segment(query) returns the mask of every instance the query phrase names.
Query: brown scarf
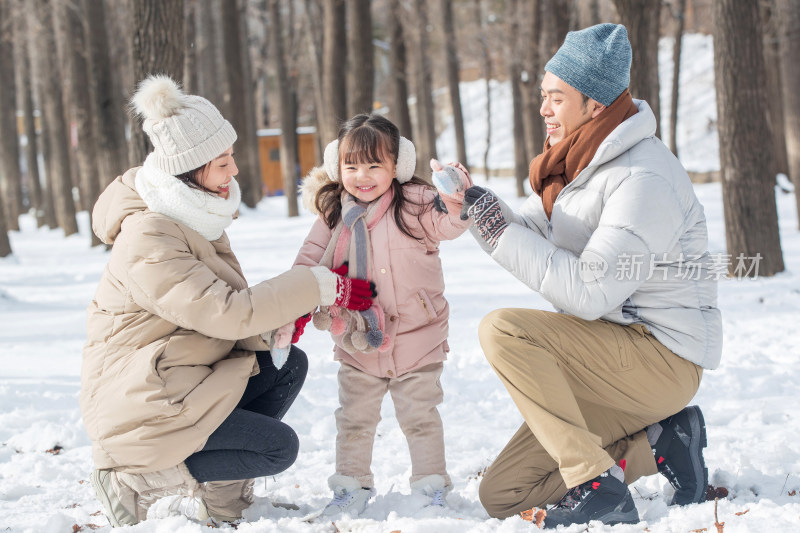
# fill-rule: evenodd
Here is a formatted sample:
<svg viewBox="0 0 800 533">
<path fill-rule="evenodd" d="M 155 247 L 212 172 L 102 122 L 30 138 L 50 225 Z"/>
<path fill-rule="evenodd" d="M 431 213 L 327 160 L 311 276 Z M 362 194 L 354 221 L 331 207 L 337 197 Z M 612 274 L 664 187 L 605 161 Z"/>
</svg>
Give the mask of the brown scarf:
<svg viewBox="0 0 800 533">
<path fill-rule="evenodd" d="M 529 178 L 533 191 L 541 197 L 545 212 L 549 220 L 551 216 L 555 200 L 562 189 L 576 177 L 591 161 L 600 145 L 616 127 L 638 111 L 627 88 L 613 103 L 596 117 L 584 124 L 554 146 L 550 146 L 548 136 L 542 153 L 531 161 L 529 172 Z"/>
</svg>

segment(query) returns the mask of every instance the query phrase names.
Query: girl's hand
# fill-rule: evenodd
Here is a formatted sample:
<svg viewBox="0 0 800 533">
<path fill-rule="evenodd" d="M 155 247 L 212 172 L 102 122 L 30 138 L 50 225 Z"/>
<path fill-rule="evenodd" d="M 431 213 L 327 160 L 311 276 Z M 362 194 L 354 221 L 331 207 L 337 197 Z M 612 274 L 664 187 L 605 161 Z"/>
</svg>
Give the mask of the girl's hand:
<svg viewBox="0 0 800 533">
<path fill-rule="evenodd" d="M 295 321 L 294 326 L 294 332 L 291 338 L 291 343 L 296 344 L 303 333 L 305 327 L 312 318 L 311 312 L 307 314 L 302 316 Z"/>
<path fill-rule="evenodd" d="M 430 166 L 433 171 L 432 180 L 440 194 L 450 197 L 454 197 L 460 199 L 461 193 L 472 185 L 472 181 L 465 167 L 457 162 L 443 166 L 437 159 L 431 159 Z"/>
</svg>

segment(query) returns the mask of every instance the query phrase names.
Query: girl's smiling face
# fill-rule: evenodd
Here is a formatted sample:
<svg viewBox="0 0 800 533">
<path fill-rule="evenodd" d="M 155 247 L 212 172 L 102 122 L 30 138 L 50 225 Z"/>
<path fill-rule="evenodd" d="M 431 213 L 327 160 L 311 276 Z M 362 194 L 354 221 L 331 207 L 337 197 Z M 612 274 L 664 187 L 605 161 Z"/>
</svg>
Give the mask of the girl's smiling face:
<svg viewBox="0 0 800 533">
<path fill-rule="evenodd" d="M 393 158 L 383 149 L 377 151 L 371 150 L 373 156 L 369 157 L 364 152 L 355 155 L 362 157 L 349 157 L 351 154 L 342 154 L 340 145 L 340 175 L 344 188 L 360 202 L 369 203 L 383 195 L 391 186 L 396 174 L 396 165 Z"/>
</svg>

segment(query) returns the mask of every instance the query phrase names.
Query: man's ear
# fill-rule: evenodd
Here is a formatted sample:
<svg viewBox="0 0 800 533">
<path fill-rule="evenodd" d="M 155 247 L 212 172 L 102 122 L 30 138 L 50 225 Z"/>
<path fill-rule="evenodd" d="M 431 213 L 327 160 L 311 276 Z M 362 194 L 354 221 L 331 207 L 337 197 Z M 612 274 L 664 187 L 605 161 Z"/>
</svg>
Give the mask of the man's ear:
<svg viewBox="0 0 800 533">
<path fill-rule="evenodd" d="M 591 107 L 592 111 L 591 118 L 595 118 L 606 109 L 606 106 L 594 100 L 591 100 Z"/>
</svg>

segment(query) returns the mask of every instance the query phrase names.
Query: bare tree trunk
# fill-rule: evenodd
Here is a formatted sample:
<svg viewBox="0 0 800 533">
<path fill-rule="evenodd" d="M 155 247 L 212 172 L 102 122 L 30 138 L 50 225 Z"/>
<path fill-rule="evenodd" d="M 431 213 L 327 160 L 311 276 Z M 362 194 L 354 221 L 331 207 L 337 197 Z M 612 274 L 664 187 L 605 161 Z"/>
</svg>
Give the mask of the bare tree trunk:
<svg viewBox="0 0 800 533">
<path fill-rule="evenodd" d="M 800 85 L 800 67 L 797 63 L 797 52 L 800 48 L 800 4 L 792 0 L 778 0 L 779 15 L 781 22 L 779 47 L 780 51 L 784 117 L 784 126 L 789 175 L 795 186 L 797 213 L 800 213 L 800 94 L 797 89 Z M 800 216 L 798 222 L 800 228 Z"/>
<path fill-rule="evenodd" d="M 0 180 L 3 186 L 2 194 L 5 202 L 6 230 L 19 230 L 19 224 L 18 220 L 22 206 L 21 191 L 21 169 L 19 163 L 20 157 L 16 113 L 16 90 L 14 80 L 14 45 L 13 24 L 9 23 L 13 18 L 12 5 L 9 0 L 0 0 L 0 79 L 4 80 L 0 85 Z"/>
<path fill-rule="evenodd" d="M 323 139 L 323 143 L 327 143 L 337 137 L 339 126 L 347 117 L 347 108 L 344 73 L 346 66 L 345 0 L 323 0 L 323 25 L 322 82 L 324 107 L 321 111 L 320 129 L 320 133 Z"/>
<path fill-rule="evenodd" d="M 727 246 L 727 253 L 731 256 L 730 274 L 740 277 L 755 274 L 737 270 L 740 260 L 747 264 L 758 260 L 756 275 L 771 276 L 784 270 L 784 266 L 778 228 L 774 188 L 775 179 L 771 172 L 770 157 L 771 135 L 764 118 L 763 104 L 766 94 L 763 82 L 765 74 L 758 4 L 733 0 L 716 0 L 713 5 L 714 33 L 714 57 L 723 199 Z"/>
<path fill-rule="evenodd" d="M 14 22 L 16 26 L 14 54 L 15 64 L 15 74 L 18 97 L 23 114 L 24 131 L 26 140 L 25 150 L 26 162 L 26 182 L 28 189 L 28 203 L 30 211 L 36 218 L 38 228 L 45 224 L 45 211 L 43 203 L 38 162 L 38 141 L 35 123 L 32 89 L 32 82 L 30 72 L 30 57 L 27 30 L 27 16 L 25 9 L 24 0 L 17 0 L 15 7 L 15 17 Z"/>
<path fill-rule="evenodd" d="M 473 13 L 474 20 L 478 29 L 477 38 L 480 45 L 481 54 L 480 59 L 481 71 L 481 75 L 485 83 L 486 107 L 486 124 L 485 129 L 486 135 L 485 144 L 485 148 L 483 156 L 483 166 L 486 179 L 490 180 L 489 156 L 491 141 L 491 134 L 492 130 L 491 125 L 492 108 L 491 87 L 490 81 L 492 76 L 491 59 L 488 48 L 486 35 L 485 22 L 485 18 L 482 13 L 482 0 L 474 0 L 473 7 Z"/>
<path fill-rule="evenodd" d="M 44 177 L 42 190 L 43 194 L 44 216 L 45 224 L 48 228 L 55 229 L 59 227 L 54 198 L 56 188 L 54 180 L 48 173 L 48 168 L 52 166 L 53 154 L 50 136 L 44 124 L 41 131 Z M 40 112 L 42 108 L 42 99 L 37 95 Z M 43 119 L 42 114 L 39 119 Z"/>
<path fill-rule="evenodd" d="M 184 7 L 184 13 L 185 43 L 184 48 L 185 52 L 183 74 L 183 87 L 186 92 L 192 94 L 198 94 L 199 84 L 198 80 L 197 57 L 197 48 L 196 44 L 197 38 L 197 18 L 196 13 L 198 6 L 198 0 L 185 0 Z"/>
<path fill-rule="evenodd" d="M 540 64 L 545 65 L 548 60 L 554 55 L 563 42 L 569 28 L 569 3 L 563 0 L 541 0 L 540 8 L 541 24 L 540 47 Z"/>
<path fill-rule="evenodd" d="M 3 206 L 4 202 L 0 202 L 0 258 L 5 257 L 11 254 L 12 252 L 8 233 L 8 229 L 6 225 L 6 218 Z"/>
<path fill-rule="evenodd" d="M 764 47 L 766 75 L 767 101 L 765 102 L 768 113 L 766 119 L 772 135 L 774 174 L 780 172 L 788 175 L 787 145 L 785 131 L 781 65 L 779 27 L 782 23 L 777 6 L 777 0 L 763 0 L 759 1 L 762 25 L 762 40 Z"/>
<path fill-rule="evenodd" d="M 78 144 L 76 157 L 83 208 L 87 210 L 91 219 L 92 209 L 99 194 L 99 178 L 97 164 L 96 135 L 93 129 L 91 98 L 85 87 L 89 74 L 87 63 L 85 31 L 83 24 L 85 17 L 82 2 L 59 2 L 57 6 L 57 33 L 60 43 L 63 47 L 64 69 L 68 99 L 71 104 L 72 119 L 77 129 Z M 100 245 L 102 241 L 91 231 L 91 246 Z"/>
<path fill-rule="evenodd" d="M 399 4 L 399 0 L 389 0 L 388 15 L 388 31 L 390 43 L 389 59 L 390 93 L 390 116 L 392 120 L 398 127 L 401 135 L 407 138 L 412 139 L 412 127 L 408 103 L 408 83 L 406 51 L 406 40 L 401 19 L 404 13 Z"/>
<path fill-rule="evenodd" d="M 271 93 L 270 78 L 271 71 L 266 60 L 270 55 L 268 44 L 270 40 L 269 23 L 267 0 L 259 0 L 255 2 L 251 0 L 251 7 L 255 8 L 255 13 L 250 15 L 258 18 L 258 26 L 264 29 L 251 38 L 248 51 L 249 62 L 252 68 L 252 79 L 254 86 L 254 93 L 256 125 L 256 130 L 269 127 L 270 115 L 270 106 L 269 97 Z M 308 29 L 304 29 L 303 34 L 309 33 Z M 305 18 L 301 24 L 305 25 Z"/>
<path fill-rule="evenodd" d="M 630 77 L 630 91 L 633 97 L 647 101 L 657 120 L 656 135 L 660 137 L 660 108 L 658 66 L 658 43 L 660 28 L 660 1 L 654 6 L 651 0 L 614 0 L 620 19 L 627 29 L 633 53 Z"/>
<path fill-rule="evenodd" d="M 88 86 L 93 103 L 93 127 L 97 149 L 100 188 L 103 189 L 128 167 L 128 148 L 125 133 L 126 116 L 124 103 L 121 96 L 114 88 L 113 78 L 117 72 L 112 66 L 108 33 L 106 29 L 109 24 L 103 1 L 83 0 L 84 12 L 87 18 L 86 27 L 89 50 L 89 62 L 90 74 Z"/>
<path fill-rule="evenodd" d="M 262 197 L 262 184 L 258 151 L 258 140 L 255 128 L 253 88 L 250 73 L 246 46 L 247 38 L 245 4 L 240 0 L 236 4 L 232 2 L 222 10 L 222 25 L 225 44 L 225 62 L 227 66 L 229 86 L 231 96 L 230 107 L 231 122 L 238 134 L 237 163 L 240 171 L 238 176 L 243 202 L 250 207 L 254 207 Z"/>
<path fill-rule="evenodd" d="M 599 0 L 571 0 L 569 31 L 576 31 L 604 22 L 601 20 Z"/>
<path fill-rule="evenodd" d="M 279 98 L 280 120 L 281 127 L 280 150 L 281 170 L 283 175 L 284 193 L 287 197 L 288 213 L 290 217 L 298 216 L 297 191 L 298 169 L 299 164 L 298 155 L 296 103 L 292 81 L 287 72 L 283 41 L 283 23 L 280 11 L 280 0 L 269 0 L 269 7 L 270 25 L 269 30 Z"/>
<path fill-rule="evenodd" d="M 526 154 L 524 124 L 522 118 L 524 112 L 522 99 L 521 80 L 520 52 L 518 42 L 519 25 L 518 21 L 519 11 L 519 0 L 508 0 L 507 7 L 506 21 L 509 37 L 507 43 L 506 54 L 512 98 L 512 114 L 514 149 L 514 174 L 518 198 L 525 196 L 524 183 L 528 175 L 528 162 Z"/>
<path fill-rule="evenodd" d="M 432 97 L 431 69 L 429 52 L 430 48 L 427 32 L 428 20 L 427 6 L 424 0 L 413 0 L 415 20 L 412 22 L 415 28 L 415 40 L 414 44 L 415 60 L 413 64 L 415 70 L 416 94 L 417 138 L 415 144 L 417 156 L 416 175 L 428 180 L 431 174 L 428 162 L 431 158 L 437 158 L 434 116 L 434 107 Z"/>
<path fill-rule="evenodd" d="M 33 58 L 32 65 L 32 74 L 37 83 L 44 133 L 47 137 L 49 155 L 46 159 L 46 169 L 47 179 L 53 199 L 58 226 L 63 229 L 66 237 L 79 231 L 75 215 L 75 205 L 72 194 L 72 183 L 68 143 L 69 137 L 65 116 L 61 86 L 63 76 L 55 52 L 57 48 L 54 35 L 53 10 L 52 2 L 45 0 L 35 0 L 28 3 L 33 20 L 29 21 L 28 27 L 32 45 Z"/>
<path fill-rule="evenodd" d="M 150 74 L 165 74 L 178 81 L 183 80 L 184 58 L 184 15 L 183 0 L 129 0 L 133 26 L 132 39 L 132 51 L 134 79 L 137 84 Z M 129 149 L 129 165 L 134 166 L 142 163 L 152 148 L 141 126 L 138 117 L 132 116 Z"/>
<path fill-rule="evenodd" d="M 446 55 L 446 66 L 448 86 L 450 95 L 456 142 L 457 160 L 468 166 L 467 157 L 464 124 L 459 85 L 460 78 L 459 73 L 460 69 L 456 46 L 456 38 L 451 0 L 441 0 L 442 24 L 443 24 Z"/>
<path fill-rule="evenodd" d="M 521 2 L 519 15 L 521 56 L 523 62 L 521 66 L 522 72 L 520 89 L 522 93 L 523 107 L 522 119 L 525 132 L 526 160 L 530 161 L 542 151 L 545 138 L 544 124 L 539 113 L 540 105 L 539 91 L 541 83 L 542 66 L 539 59 L 539 36 L 541 32 L 540 0 L 525 0 Z"/>
<path fill-rule="evenodd" d="M 677 21 L 673 51 L 673 72 L 670 113 L 670 148 L 674 155 L 678 156 L 677 141 L 677 125 L 678 113 L 680 70 L 682 47 L 682 40 L 684 29 L 686 0 L 676 0 L 675 10 L 673 14 Z"/>
<path fill-rule="evenodd" d="M 325 143 L 333 139 L 325 136 L 324 131 L 325 120 L 324 113 L 325 105 L 322 82 L 323 76 L 322 58 L 323 42 L 320 32 L 316 30 L 317 22 L 322 15 L 319 0 L 304 0 L 304 13 L 303 24 L 307 41 L 308 53 L 311 63 L 311 80 L 313 87 L 314 109 L 314 121 L 317 130 L 316 141 L 316 162 L 320 163 Z"/>
<path fill-rule="evenodd" d="M 127 111 L 133 109 L 128 106 L 130 97 L 134 94 L 138 80 L 134 79 L 133 52 L 133 40 L 131 36 L 132 4 L 127 0 L 89 0 L 89 7 L 96 3 L 105 3 L 106 33 L 108 37 L 109 48 L 108 52 L 113 70 L 111 78 L 111 86 L 121 102 L 125 113 L 123 131 L 128 124 Z M 127 157 L 127 136 L 125 142 L 125 154 Z"/>
<path fill-rule="evenodd" d="M 372 39 L 372 19 L 370 7 L 371 0 L 347 0 L 346 16 L 348 21 L 347 28 L 347 48 L 349 60 L 349 65 L 347 69 L 347 107 L 350 116 L 360 113 L 371 113 L 373 106 L 374 78 L 374 57 Z"/>
<path fill-rule="evenodd" d="M 198 93 L 213 103 L 220 109 L 224 116 L 227 115 L 226 103 L 224 96 L 227 77 L 227 69 L 220 59 L 218 47 L 221 19 L 218 0 L 199 0 L 197 12 L 197 27 Z"/>
</svg>

